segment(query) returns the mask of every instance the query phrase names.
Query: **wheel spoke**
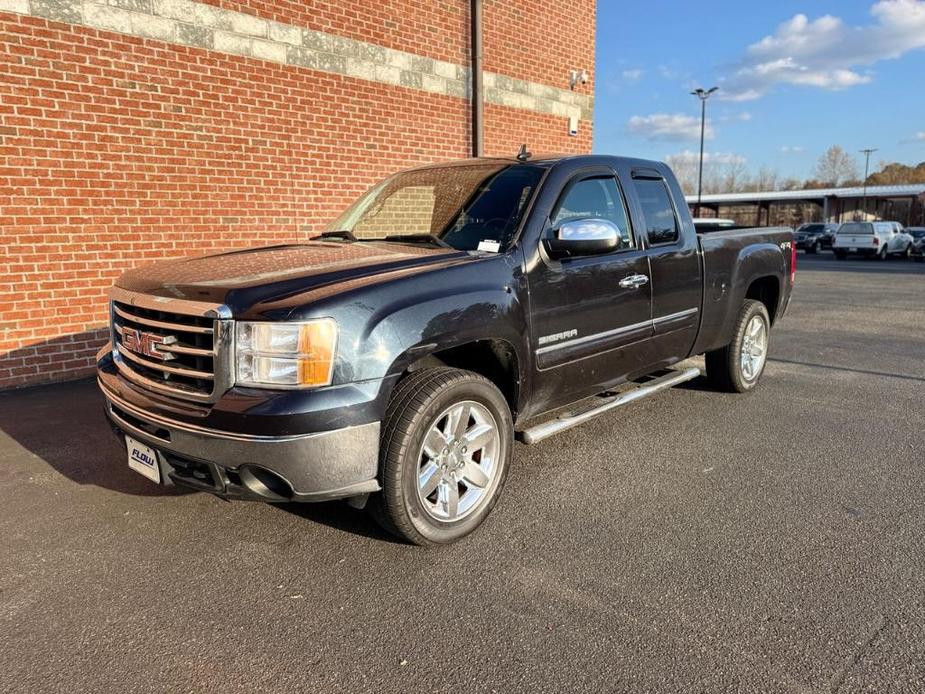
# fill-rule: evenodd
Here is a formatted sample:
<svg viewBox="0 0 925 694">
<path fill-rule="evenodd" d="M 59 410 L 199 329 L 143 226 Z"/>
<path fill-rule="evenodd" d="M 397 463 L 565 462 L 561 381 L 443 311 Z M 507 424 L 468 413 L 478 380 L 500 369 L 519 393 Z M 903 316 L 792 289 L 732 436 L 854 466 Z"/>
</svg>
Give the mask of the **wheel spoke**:
<svg viewBox="0 0 925 694">
<path fill-rule="evenodd" d="M 471 460 L 466 462 L 463 472 L 463 479 L 468 483 L 480 488 L 484 488 L 488 486 L 489 482 L 489 477 L 479 464 Z"/>
<path fill-rule="evenodd" d="M 441 475 L 440 468 L 431 461 L 423 468 L 419 474 L 419 487 L 422 498 L 428 498 L 438 486 L 441 480 Z"/>
<path fill-rule="evenodd" d="M 426 455 L 432 459 L 438 456 L 448 444 L 443 433 L 438 430 L 436 425 L 429 430 L 424 442 L 423 449 Z"/>
<path fill-rule="evenodd" d="M 458 486 L 455 481 L 441 483 L 438 488 L 438 504 L 443 509 L 445 514 L 448 519 L 454 519 L 458 514 L 458 509 L 459 495 Z"/>
<path fill-rule="evenodd" d="M 494 439 L 494 428 L 489 424 L 477 424 L 464 434 L 463 440 L 468 450 L 470 456 L 487 445 Z"/>
<path fill-rule="evenodd" d="M 471 411 L 470 406 L 466 404 L 462 404 L 453 409 L 449 414 L 446 432 L 452 438 L 458 440 L 463 437 L 467 429 Z"/>
</svg>

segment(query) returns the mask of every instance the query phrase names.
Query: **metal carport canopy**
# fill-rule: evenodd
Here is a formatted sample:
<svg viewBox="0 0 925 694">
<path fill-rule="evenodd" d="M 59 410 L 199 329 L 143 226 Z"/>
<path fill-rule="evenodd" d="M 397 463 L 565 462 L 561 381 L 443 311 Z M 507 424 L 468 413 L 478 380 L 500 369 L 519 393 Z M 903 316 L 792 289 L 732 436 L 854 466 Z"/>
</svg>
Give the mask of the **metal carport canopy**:
<svg viewBox="0 0 925 694">
<path fill-rule="evenodd" d="M 701 199 L 703 204 L 711 205 L 720 204 L 742 204 L 768 202 L 821 200 L 827 197 L 844 198 L 860 198 L 864 196 L 864 187 L 855 187 L 781 191 L 745 193 L 715 194 L 704 194 Z M 911 184 L 913 185 L 868 186 L 865 192 L 868 198 L 884 198 L 913 197 L 925 194 L 925 184 Z M 697 195 L 686 195 L 686 201 L 691 204 L 697 204 Z"/>
</svg>

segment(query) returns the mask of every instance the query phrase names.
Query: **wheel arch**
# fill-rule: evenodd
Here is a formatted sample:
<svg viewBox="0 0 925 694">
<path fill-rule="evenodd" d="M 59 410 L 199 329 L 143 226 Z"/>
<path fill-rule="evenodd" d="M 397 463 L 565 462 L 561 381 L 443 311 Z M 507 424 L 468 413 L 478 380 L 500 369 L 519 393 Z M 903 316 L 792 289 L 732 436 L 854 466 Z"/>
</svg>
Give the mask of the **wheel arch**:
<svg viewBox="0 0 925 694">
<path fill-rule="evenodd" d="M 753 279 L 746 288 L 744 299 L 751 299 L 759 301 L 764 304 L 767 310 L 771 325 L 775 322 L 781 295 L 781 283 L 779 278 L 774 275 L 764 275 Z"/>
<path fill-rule="evenodd" d="M 522 363 L 515 345 L 506 339 L 494 338 L 483 338 L 435 350 L 411 361 L 403 371 L 402 376 L 425 368 L 447 366 L 477 373 L 492 382 L 499 390 L 505 398 L 515 419 L 518 411 L 523 381 L 522 374 Z"/>
</svg>

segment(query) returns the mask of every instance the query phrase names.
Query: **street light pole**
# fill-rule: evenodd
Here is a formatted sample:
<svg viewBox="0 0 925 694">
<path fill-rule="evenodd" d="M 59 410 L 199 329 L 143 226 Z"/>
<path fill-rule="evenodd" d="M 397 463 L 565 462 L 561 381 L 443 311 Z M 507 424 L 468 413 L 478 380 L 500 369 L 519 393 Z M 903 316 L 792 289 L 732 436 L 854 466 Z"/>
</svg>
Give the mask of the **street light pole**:
<svg viewBox="0 0 925 694">
<path fill-rule="evenodd" d="M 709 97 L 719 89 L 715 86 L 707 90 L 700 88 L 695 89 L 691 94 L 697 96 L 701 103 L 701 122 L 700 145 L 697 203 L 695 215 L 696 217 L 700 216 L 702 193 L 702 180 L 704 156 L 705 124 L 705 112 L 706 102 Z"/>
<path fill-rule="evenodd" d="M 861 153 L 865 154 L 865 171 L 863 183 L 863 192 L 862 213 L 863 217 L 862 221 L 866 221 L 867 213 L 867 181 L 869 173 L 869 162 L 871 154 L 877 151 L 875 147 L 861 150 Z"/>
</svg>

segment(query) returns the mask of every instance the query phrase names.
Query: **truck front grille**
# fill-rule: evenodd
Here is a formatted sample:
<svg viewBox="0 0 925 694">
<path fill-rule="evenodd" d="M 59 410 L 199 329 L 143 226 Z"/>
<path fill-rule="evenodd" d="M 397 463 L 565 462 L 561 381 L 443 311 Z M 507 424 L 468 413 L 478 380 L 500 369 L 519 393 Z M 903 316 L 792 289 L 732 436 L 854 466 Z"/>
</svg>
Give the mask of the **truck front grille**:
<svg viewBox="0 0 925 694">
<path fill-rule="evenodd" d="M 231 339 L 232 325 L 225 307 L 180 300 L 174 300 L 137 294 L 118 289 L 112 291 L 111 322 L 115 361 L 122 374 L 135 384 L 160 393 L 191 400 L 211 402 L 218 398 L 230 385 L 227 354 Z"/>
</svg>

